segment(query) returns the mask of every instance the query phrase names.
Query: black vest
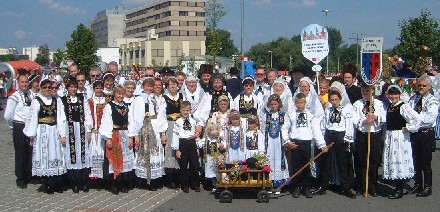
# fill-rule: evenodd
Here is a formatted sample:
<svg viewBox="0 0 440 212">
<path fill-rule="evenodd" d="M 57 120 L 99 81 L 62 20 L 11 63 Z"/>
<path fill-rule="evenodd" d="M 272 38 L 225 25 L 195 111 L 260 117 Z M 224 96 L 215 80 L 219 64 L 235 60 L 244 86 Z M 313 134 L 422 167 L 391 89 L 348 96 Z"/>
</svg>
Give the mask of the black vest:
<svg viewBox="0 0 440 212">
<path fill-rule="evenodd" d="M 50 105 L 46 105 L 39 96 L 35 98 L 39 103 L 40 105 L 40 110 L 38 113 L 38 124 L 46 124 L 52 126 L 56 125 L 57 123 L 57 110 L 56 112 L 57 107 L 57 103 L 55 98 L 52 98 L 52 102 Z"/>
<path fill-rule="evenodd" d="M 121 104 L 123 105 L 119 105 L 115 104 L 113 101 L 109 103 L 111 107 L 112 112 L 113 128 L 115 130 L 127 130 L 128 128 L 128 114 L 129 110 L 127 105 L 124 103 Z"/>
<path fill-rule="evenodd" d="M 404 127 L 405 127 L 407 122 L 406 121 L 400 113 L 400 109 L 403 104 L 403 102 L 395 106 L 389 105 L 388 109 L 387 110 L 386 121 L 387 119 L 387 130 L 400 130 Z"/>
<path fill-rule="evenodd" d="M 254 107 L 254 99 L 253 99 L 249 102 L 246 103 L 244 99 L 244 94 L 240 94 L 239 105 L 239 111 L 240 115 L 257 115 L 257 108 Z"/>
<path fill-rule="evenodd" d="M 163 96 L 167 105 L 166 111 L 166 115 L 168 115 L 176 113 L 180 113 L 180 105 L 183 100 L 183 95 L 182 93 L 178 93 L 179 96 L 177 101 L 175 101 L 171 99 L 166 95 Z"/>
<path fill-rule="evenodd" d="M 77 102 L 75 103 L 70 102 L 69 104 L 67 101 L 67 96 L 61 97 L 61 99 L 64 105 L 66 117 L 70 116 L 68 115 L 71 114 L 72 116 L 72 121 L 75 122 L 81 122 L 81 112 L 80 107 L 82 107 L 81 103 L 82 104 L 84 100 L 84 96 L 81 94 L 77 94 Z"/>
<path fill-rule="evenodd" d="M 219 111 L 219 107 L 218 100 L 221 95 L 229 96 L 228 95 L 228 93 L 226 91 L 222 90 L 220 91 L 210 90 L 209 93 L 212 97 L 211 104 L 211 112 L 210 117 L 214 111 L 215 112 Z"/>
</svg>

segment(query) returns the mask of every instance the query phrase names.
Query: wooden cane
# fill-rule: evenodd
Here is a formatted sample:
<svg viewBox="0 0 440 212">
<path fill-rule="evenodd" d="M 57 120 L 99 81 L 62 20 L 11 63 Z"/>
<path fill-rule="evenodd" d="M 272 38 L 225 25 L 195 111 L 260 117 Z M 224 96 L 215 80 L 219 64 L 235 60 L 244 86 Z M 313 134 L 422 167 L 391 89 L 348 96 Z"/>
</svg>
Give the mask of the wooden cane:
<svg viewBox="0 0 440 212">
<path fill-rule="evenodd" d="M 368 188 L 369 172 L 369 168 L 370 150 L 370 144 L 371 136 L 372 126 L 370 123 L 367 139 L 367 160 L 366 175 L 365 180 L 366 178 L 365 186 L 366 190 L 365 191 L 365 196 L 367 199 L 368 195 Z M 369 113 L 373 112 L 372 111 L 373 101 L 373 94 L 372 90 L 370 94 L 370 98 Z M 371 90 L 371 87 L 370 88 Z"/>
<path fill-rule="evenodd" d="M 325 153 L 322 151 L 318 154 L 302 167 L 296 172 L 287 180 L 281 185 L 277 188 L 272 190 L 273 193 L 278 192 L 280 192 L 283 187 L 298 175 L 306 168 L 323 154 Z M 334 145 L 334 141 L 327 146 L 328 150 L 329 149 Z"/>
</svg>

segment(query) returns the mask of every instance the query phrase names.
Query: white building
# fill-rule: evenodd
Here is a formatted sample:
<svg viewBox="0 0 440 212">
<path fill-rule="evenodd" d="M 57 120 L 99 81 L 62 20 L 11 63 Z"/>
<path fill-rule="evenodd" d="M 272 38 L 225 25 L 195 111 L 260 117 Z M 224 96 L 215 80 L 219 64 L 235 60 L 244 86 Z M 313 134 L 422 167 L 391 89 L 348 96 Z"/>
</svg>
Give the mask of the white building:
<svg viewBox="0 0 440 212">
<path fill-rule="evenodd" d="M 35 61 L 36 57 L 37 59 L 37 55 L 39 52 L 39 46 L 35 45 L 34 46 L 28 47 L 24 47 L 23 50 L 23 55 L 27 55 L 29 56 L 29 60 Z"/>
<path fill-rule="evenodd" d="M 99 44 L 99 47 L 107 47 L 112 46 L 114 39 L 124 37 L 125 19 L 125 14 L 126 10 L 124 10 L 124 4 L 116 7 L 112 10 L 104 10 L 98 13 L 96 19 L 91 21 L 90 26 L 91 30 L 94 32 Z"/>
</svg>

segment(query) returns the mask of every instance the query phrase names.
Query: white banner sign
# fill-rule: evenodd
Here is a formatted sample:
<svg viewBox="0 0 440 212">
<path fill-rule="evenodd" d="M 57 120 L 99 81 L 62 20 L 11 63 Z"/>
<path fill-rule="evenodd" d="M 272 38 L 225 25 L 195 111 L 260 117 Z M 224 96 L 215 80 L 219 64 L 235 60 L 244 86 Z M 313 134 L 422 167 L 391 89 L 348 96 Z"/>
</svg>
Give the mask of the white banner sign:
<svg viewBox="0 0 440 212">
<path fill-rule="evenodd" d="M 311 24 L 303 29 L 301 33 L 302 47 L 302 52 L 303 56 L 312 62 L 317 64 L 321 61 L 327 56 L 329 52 L 328 37 L 328 33 L 326 28 L 317 24 Z"/>
</svg>

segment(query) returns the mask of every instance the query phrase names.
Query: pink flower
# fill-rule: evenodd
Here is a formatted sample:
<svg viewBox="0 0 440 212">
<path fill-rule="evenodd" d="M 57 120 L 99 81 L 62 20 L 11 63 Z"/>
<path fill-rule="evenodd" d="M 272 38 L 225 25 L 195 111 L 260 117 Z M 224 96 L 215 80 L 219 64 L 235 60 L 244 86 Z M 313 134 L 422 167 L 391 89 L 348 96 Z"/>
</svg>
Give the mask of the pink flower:
<svg viewBox="0 0 440 212">
<path fill-rule="evenodd" d="M 271 172 L 271 168 L 268 166 L 264 166 L 262 170 L 264 171 L 262 172 Z"/>
<path fill-rule="evenodd" d="M 247 165 L 242 165 L 242 168 L 245 172 L 248 168 Z"/>
<path fill-rule="evenodd" d="M 218 167 L 220 167 L 220 169 L 224 169 L 224 164 L 222 164 Z"/>
</svg>

